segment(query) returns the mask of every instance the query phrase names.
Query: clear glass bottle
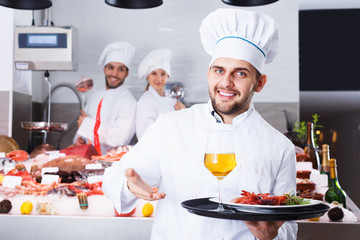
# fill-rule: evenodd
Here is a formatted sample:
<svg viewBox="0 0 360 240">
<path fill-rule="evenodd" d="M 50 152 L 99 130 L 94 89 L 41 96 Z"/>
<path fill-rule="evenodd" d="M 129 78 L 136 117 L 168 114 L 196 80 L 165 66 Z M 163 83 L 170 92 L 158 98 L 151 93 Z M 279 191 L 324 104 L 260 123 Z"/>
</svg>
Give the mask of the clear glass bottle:
<svg viewBox="0 0 360 240">
<path fill-rule="evenodd" d="M 344 208 L 346 208 L 346 195 L 344 191 L 341 187 L 338 181 L 337 177 L 336 164 L 336 160 L 334 159 L 330 159 L 329 163 L 330 169 L 330 176 L 329 187 L 325 194 L 325 200 L 330 203 L 334 202 L 335 201 L 343 205 Z"/>
<path fill-rule="evenodd" d="M 308 161 L 312 162 L 313 169 L 320 171 L 320 160 L 319 155 L 314 143 L 313 128 L 313 124 L 312 122 L 308 122 L 307 125 L 307 139 L 305 148 L 304 148 L 306 156 L 306 161 Z"/>
<path fill-rule="evenodd" d="M 320 172 L 322 174 L 327 174 L 328 176 L 328 182 L 330 179 L 330 165 L 329 167 L 330 154 L 329 145 L 327 144 L 323 144 L 322 147 L 322 162 Z"/>
</svg>

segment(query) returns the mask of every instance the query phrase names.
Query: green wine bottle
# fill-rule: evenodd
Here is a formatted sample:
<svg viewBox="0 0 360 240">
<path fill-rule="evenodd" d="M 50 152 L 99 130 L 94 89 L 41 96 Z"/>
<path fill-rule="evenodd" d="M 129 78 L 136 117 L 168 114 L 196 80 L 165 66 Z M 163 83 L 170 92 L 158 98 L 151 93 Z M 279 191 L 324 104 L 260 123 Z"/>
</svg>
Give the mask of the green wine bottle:
<svg viewBox="0 0 360 240">
<path fill-rule="evenodd" d="M 346 195 L 344 191 L 339 184 L 337 177 L 336 164 L 336 160 L 334 159 L 330 159 L 329 163 L 330 167 L 330 176 L 329 187 L 325 194 L 325 200 L 330 203 L 334 202 L 335 201 L 343 205 L 344 208 L 346 208 Z"/>
</svg>

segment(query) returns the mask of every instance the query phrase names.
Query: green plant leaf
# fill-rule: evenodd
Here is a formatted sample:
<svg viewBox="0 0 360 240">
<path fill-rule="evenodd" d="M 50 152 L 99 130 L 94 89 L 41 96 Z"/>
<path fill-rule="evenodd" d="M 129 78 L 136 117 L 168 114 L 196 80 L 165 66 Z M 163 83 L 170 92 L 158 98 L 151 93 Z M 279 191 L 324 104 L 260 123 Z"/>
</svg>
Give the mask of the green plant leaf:
<svg viewBox="0 0 360 240">
<path fill-rule="evenodd" d="M 293 129 L 297 134 L 298 138 L 303 142 L 306 142 L 307 136 L 307 121 L 296 121 Z M 321 128 L 323 128 L 323 126 L 319 124 L 318 123 L 320 115 L 319 115 L 315 113 L 311 115 L 313 119 L 313 131 L 316 132 L 316 129 Z M 316 137 L 316 135 L 314 135 L 314 142 L 315 146 L 318 146 L 318 140 Z"/>
</svg>

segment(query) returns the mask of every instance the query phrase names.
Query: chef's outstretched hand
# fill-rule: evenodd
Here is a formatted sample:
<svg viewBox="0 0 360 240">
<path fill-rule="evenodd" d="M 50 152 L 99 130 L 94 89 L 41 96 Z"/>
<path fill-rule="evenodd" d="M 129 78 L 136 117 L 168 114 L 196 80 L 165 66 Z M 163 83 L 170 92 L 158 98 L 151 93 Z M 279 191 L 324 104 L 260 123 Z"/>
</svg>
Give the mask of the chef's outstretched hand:
<svg viewBox="0 0 360 240">
<path fill-rule="evenodd" d="M 175 103 L 174 108 L 176 111 L 183 109 L 187 108 L 186 107 L 182 102 L 179 101 Z"/>
<path fill-rule="evenodd" d="M 81 114 L 80 114 L 77 122 L 78 126 L 79 127 L 80 127 L 83 121 L 88 115 L 82 110 L 81 109 Z"/>
<path fill-rule="evenodd" d="M 128 168 L 125 173 L 125 175 L 127 179 L 127 185 L 129 190 L 134 194 L 136 198 L 139 198 L 150 201 L 155 200 L 159 200 L 165 198 L 166 194 L 164 193 L 156 193 L 149 185 L 145 183 L 137 172 L 132 168 Z"/>
<path fill-rule="evenodd" d="M 278 234 L 278 230 L 284 222 L 285 221 L 244 221 L 248 228 L 255 237 L 260 240 L 270 240 L 274 239 L 277 235 Z"/>
</svg>

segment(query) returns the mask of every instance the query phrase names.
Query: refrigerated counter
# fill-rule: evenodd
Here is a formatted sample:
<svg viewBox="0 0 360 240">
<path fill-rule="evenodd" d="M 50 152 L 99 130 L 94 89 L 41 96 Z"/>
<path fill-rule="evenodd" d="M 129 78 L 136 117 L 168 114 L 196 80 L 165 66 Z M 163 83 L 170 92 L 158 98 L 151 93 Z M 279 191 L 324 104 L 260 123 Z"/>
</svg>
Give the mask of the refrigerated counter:
<svg viewBox="0 0 360 240">
<path fill-rule="evenodd" d="M 104 217 L 62 216 L 19 215 L 8 215 L 0 214 L 0 239 L 9 239 L 16 240 L 20 239 L 35 240 L 49 239 L 56 240 L 76 240 L 82 239 L 90 240 L 94 239 L 119 240 L 146 240 L 150 239 L 152 225 L 154 218 L 134 217 Z M 348 208 L 358 217 L 358 222 L 320 222 L 305 220 L 298 221 L 299 230 L 298 231 L 298 240 L 312 240 L 316 239 L 337 240 L 339 239 L 344 240 L 358 239 L 360 235 L 360 210 L 348 196 L 347 201 Z"/>
<path fill-rule="evenodd" d="M 68 240 L 77 239 L 96 240 L 100 239 L 113 240 L 146 240 L 150 239 L 151 230 L 154 218 L 130 217 L 123 218 L 109 217 L 86 217 L 42 216 L 38 216 L 0 215 L 0 239 L 5 239 L 20 240 L 24 239 L 31 240 Z M 357 239 L 360 235 L 360 223 L 329 223 L 305 221 L 300 221 L 298 224 L 299 228 L 298 233 L 298 240 L 313 240 L 324 239 L 328 240 L 349 239 Z"/>
</svg>

